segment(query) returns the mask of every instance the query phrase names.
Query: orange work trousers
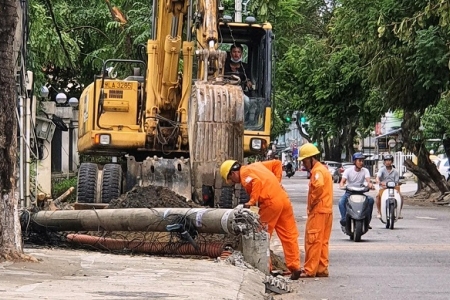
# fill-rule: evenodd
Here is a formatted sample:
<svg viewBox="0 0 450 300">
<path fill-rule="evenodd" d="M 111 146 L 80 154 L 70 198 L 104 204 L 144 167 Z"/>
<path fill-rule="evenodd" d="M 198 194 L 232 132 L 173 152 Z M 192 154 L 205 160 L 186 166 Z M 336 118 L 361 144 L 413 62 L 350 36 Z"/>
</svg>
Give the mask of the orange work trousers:
<svg viewBox="0 0 450 300">
<path fill-rule="evenodd" d="M 295 271 L 300 270 L 300 251 L 298 241 L 298 230 L 294 215 L 292 205 L 288 198 L 276 198 L 271 200 L 270 200 L 261 205 L 259 212 L 261 222 L 267 225 L 268 234 L 269 233 L 271 237 L 274 229 L 275 230 L 282 244 L 286 265 L 290 271 Z"/>
<path fill-rule="evenodd" d="M 329 242 L 332 226 L 332 213 L 313 213 L 308 216 L 305 231 L 305 256 L 304 269 L 307 274 L 311 276 L 316 276 L 317 273 L 328 273 L 329 257 Z"/>
</svg>

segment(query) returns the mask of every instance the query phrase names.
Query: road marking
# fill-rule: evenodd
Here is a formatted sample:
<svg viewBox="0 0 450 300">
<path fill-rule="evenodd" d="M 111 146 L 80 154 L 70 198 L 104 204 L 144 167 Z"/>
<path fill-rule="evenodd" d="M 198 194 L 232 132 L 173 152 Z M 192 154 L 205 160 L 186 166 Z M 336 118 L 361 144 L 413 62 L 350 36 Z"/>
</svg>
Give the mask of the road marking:
<svg viewBox="0 0 450 300">
<path fill-rule="evenodd" d="M 419 250 L 450 251 L 450 245 L 444 244 L 403 244 L 401 245 L 389 243 L 375 245 L 375 244 L 369 242 L 357 243 L 348 241 L 352 244 L 344 245 L 342 244 L 338 245 L 334 245 L 330 244 L 330 250 L 349 250 L 353 251 L 357 250 L 362 251 L 372 250 L 377 251 L 383 251 L 390 252 L 396 250 L 408 251 L 409 250 L 414 251 Z"/>
<path fill-rule="evenodd" d="M 435 220 L 438 218 L 428 217 L 423 217 L 415 216 L 415 218 L 420 219 Z"/>
</svg>

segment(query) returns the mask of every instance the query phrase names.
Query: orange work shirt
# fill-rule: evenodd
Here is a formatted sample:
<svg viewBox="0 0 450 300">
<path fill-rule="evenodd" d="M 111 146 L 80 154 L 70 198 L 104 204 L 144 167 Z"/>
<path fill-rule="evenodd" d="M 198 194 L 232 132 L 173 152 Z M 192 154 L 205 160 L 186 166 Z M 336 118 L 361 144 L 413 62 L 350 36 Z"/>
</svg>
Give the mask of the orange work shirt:
<svg viewBox="0 0 450 300">
<path fill-rule="evenodd" d="M 280 183 L 282 179 L 282 162 L 279 160 L 268 160 L 270 161 L 265 161 L 261 162 L 264 166 L 270 170 L 277 178 Z"/>
<path fill-rule="evenodd" d="M 330 173 L 326 167 L 322 163 L 318 162 L 314 164 L 314 165 L 311 171 L 311 175 L 309 184 L 308 203 L 307 210 L 308 208 L 308 213 L 332 213 L 333 197 L 333 181 Z"/>
<path fill-rule="evenodd" d="M 267 161 L 265 162 L 259 162 L 248 165 L 241 166 L 240 171 L 240 180 L 242 185 L 250 196 L 249 205 L 254 206 L 258 201 L 259 206 L 270 205 L 274 199 L 280 198 L 284 198 L 288 199 L 288 195 L 280 183 L 282 170 L 281 162 L 277 163 L 276 161 Z M 278 177 L 271 171 L 275 169 L 275 173 L 279 173 Z M 280 172 L 276 171 L 278 163 L 279 164 Z"/>
</svg>

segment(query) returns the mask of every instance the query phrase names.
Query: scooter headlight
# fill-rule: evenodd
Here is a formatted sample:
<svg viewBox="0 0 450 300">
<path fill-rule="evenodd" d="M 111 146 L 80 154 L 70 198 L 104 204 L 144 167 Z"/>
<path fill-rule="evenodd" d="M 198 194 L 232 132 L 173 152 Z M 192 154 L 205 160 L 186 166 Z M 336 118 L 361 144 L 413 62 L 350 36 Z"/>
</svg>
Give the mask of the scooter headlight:
<svg viewBox="0 0 450 300">
<path fill-rule="evenodd" d="M 396 185 L 395 182 L 387 182 L 386 185 L 387 188 L 395 188 Z"/>
</svg>

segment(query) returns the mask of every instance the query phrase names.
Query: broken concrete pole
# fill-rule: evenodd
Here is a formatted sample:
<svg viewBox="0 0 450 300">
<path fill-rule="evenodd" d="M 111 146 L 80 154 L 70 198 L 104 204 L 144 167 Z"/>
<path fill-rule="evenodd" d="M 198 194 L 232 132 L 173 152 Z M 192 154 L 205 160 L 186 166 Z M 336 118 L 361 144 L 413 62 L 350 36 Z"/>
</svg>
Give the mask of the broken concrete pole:
<svg viewBox="0 0 450 300">
<path fill-rule="evenodd" d="M 260 232 L 251 232 L 242 236 L 242 245 L 244 260 L 267 275 L 271 271 L 269 266 L 270 262 L 270 257 L 269 234 L 265 231 Z"/>
<path fill-rule="evenodd" d="M 176 218 L 180 216 L 185 216 L 193 222 L 198 232 L 202 233 L 233 234 L 247 230 L 255 224 L 244 218 L 239 218 L 240 210 L 224 209 L 188 208 L 157 208 L 151 209 L 141 208 L 117 209 L 83 210 L 78 211 L 74 210 L 41 211 L 32 215 L 32 220 L 35 225 L 57 231 L 95 231 L 99 230 L 114 231 L 136 231 L 159 232 L 166 232 L 166 226 L 174 223 Z"/>
</svg>

